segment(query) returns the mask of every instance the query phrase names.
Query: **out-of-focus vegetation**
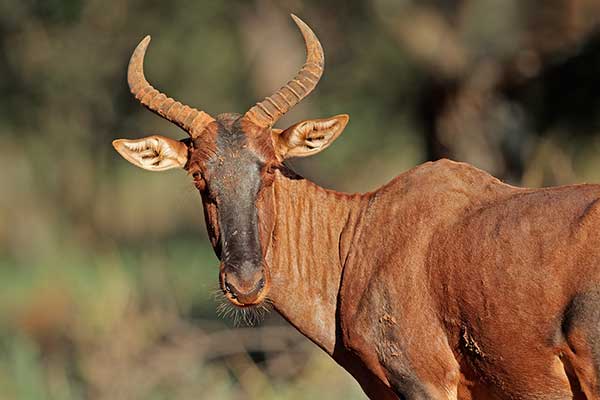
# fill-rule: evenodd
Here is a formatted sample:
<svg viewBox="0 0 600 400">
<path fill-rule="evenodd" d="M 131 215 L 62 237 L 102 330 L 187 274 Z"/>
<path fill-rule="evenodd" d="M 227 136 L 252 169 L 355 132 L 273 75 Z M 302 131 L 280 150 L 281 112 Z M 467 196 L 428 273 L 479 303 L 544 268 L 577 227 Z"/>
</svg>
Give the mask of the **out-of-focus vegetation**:
<svg viewBox="0 0 600 400">
<path fill-rule="evenodd" d="M 146 74 L 154 85 L 179 100 L 210 112 L 242 112 L 289 79 L 303 62 L 303 43 L 288 15 L 294 11 L 314 28 L 326 49 L 327 69 L 318 90 L 279 123 L 283 127 L 301 119 L 349 112 L 351 121 L 343 136 L 323 155 L 292 163 L 299 172 L 328 187 L 350 191 L 368 191 L 419 162 L 444 156 L 472 163 L 512 183 L 534 186 L 600 180 L 600 3 L 596 0 L 477 0 L 274 1 L 0 0 L 0 339 L 0 398 L 5 399 L 336 399 L 364 398 L 357 384 L 332 361 L 274 315 L 255 328 L 238 327 L 216 315 L 217 262 L 206 239 L 199 197 L 184 172 L 153 174 L 132 167 L 111 149 L 111 139 L 160 133 L 181 139 L 186 134 L 142 108 L 129 94 L 124 75 L 130 52 L 146 33 L 154 36 L 146 60 Z"/>
</svg>

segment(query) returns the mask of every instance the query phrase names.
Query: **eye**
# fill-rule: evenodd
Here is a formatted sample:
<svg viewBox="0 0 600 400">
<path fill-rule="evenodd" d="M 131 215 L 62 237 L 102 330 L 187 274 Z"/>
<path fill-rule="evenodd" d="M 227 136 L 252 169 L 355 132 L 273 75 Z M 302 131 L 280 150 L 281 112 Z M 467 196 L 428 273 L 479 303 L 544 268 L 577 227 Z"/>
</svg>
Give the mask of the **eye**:
<svg viewBox="0 0 600 400">
<path fill-rule="evenodd" d="M 273 163 L 269 163 L 265 165 L 263 169 L 264 173 L 268 175 L 274 174 L 277 168 L 277 166 Z"/>
</svg>

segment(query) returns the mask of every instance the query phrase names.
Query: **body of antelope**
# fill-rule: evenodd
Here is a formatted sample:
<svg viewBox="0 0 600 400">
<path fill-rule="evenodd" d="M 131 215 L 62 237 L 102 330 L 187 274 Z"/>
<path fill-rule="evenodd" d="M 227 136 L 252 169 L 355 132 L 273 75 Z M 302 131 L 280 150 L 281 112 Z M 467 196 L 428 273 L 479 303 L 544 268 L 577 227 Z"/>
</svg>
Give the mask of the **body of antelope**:
<svg viewBox="0 0 600 400">
<path fill-rule="evenodd" d="M 219 277 L 223 295 L 237 307 L 251 308 L 268 301 L 281 315 L 352 374 L 372 399 L 600 399 L 600 185 L 581 185 L 529 190 L 510 186 L 469 165 L 445 160 L 424 164 L 402 174 L 383 187 L 367 194 L 346 194 L 324 189 L 292 172 L 284 163 L 287 158 L 314 155 L 336 140 L 348 122 L 348 115 L 303 121 L 283 130 L 273 128 L 275 121 L 314 89 L 324 69 L 323 51 L 313 31 L 294 16 L 307 44 L 307 62 L 294 79 L 244 114 L 221 114 L 216 118 L 175 101 L 153 88 L 143 76 L 143 59 L 150 37 L 143 40 L 133 54 L 127 76 L 132 93 L 143 105 L 184 129 L 191 137 L 180 142 L 158 135 L 136 140 L 117 139 L 113 144 L 120 154 L 135 165 L 153 171 L 182 167 L 192 176 L 202 198 L 209 237 L 220 262 Z"/>
</svg>

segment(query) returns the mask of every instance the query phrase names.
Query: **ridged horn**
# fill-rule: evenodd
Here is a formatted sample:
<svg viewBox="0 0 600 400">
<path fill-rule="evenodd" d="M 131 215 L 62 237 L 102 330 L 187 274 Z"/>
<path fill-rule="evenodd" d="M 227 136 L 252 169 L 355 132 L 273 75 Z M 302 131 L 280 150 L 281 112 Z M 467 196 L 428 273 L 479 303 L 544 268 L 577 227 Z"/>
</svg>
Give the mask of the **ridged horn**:
<svg viewBox="0 0 600 400">
<path fill-rule="evenodd" d="M 271 96 L 258 103 L 249 110 L 244 116 L 257 125 L 264 127 L 269 127 L 275 124 L 276 121 L 315 89 L 323 73 L 324 67 L 324 55 L 322 47 L 318 39 L 312 30 L 299 18 L 292 13 L 291 16 L 303 35 L 306 46 L 307 59 L 304 65 L 293 79 L 277 91 Z"/>
<path fill-rule="evenodd" d="M 154 88 L 145 78 L 143 67 L 144 59 L 146 51 L 151 39 L 151 36 L 147 36 L 138 44 L 131 57 L 128 68 L 128 82 L 131 92 L 145 107 L 168 120 L 174 123 L 183 129 L 193 138 L 199 136 L 207 125 L 214 120 L 209 114 L 183 104 L 167 96 Z"/>
</svg>

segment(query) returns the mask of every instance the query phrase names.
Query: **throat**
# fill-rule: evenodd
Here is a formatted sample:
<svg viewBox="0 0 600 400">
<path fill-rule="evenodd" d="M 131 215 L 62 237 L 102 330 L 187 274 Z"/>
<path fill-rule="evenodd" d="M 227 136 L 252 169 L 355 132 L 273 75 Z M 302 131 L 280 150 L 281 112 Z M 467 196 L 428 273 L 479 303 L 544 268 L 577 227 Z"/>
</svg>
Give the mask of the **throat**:
<svg viewBox="0 0 600 400">
<path fill-rule="evenodd" d="M 260 237 L 267 240 L 269 244 L 265 252 L 267 264 L 271 274 L 271 286 L 269 297 L 277 311 L 303 334 L 331 355 L 333 354 L 336 338 L 336 321 L 338 298 L 343 272 L 343 266 L 353 238 L 360 207 L 361 196 L 357 195 L 349 195 L 324 189 L 307 180 L 288 177 L 278 171 L 271 189 L 272 201 L 274 205 L 273 226 L 270 238 Z"/>
</svg>

